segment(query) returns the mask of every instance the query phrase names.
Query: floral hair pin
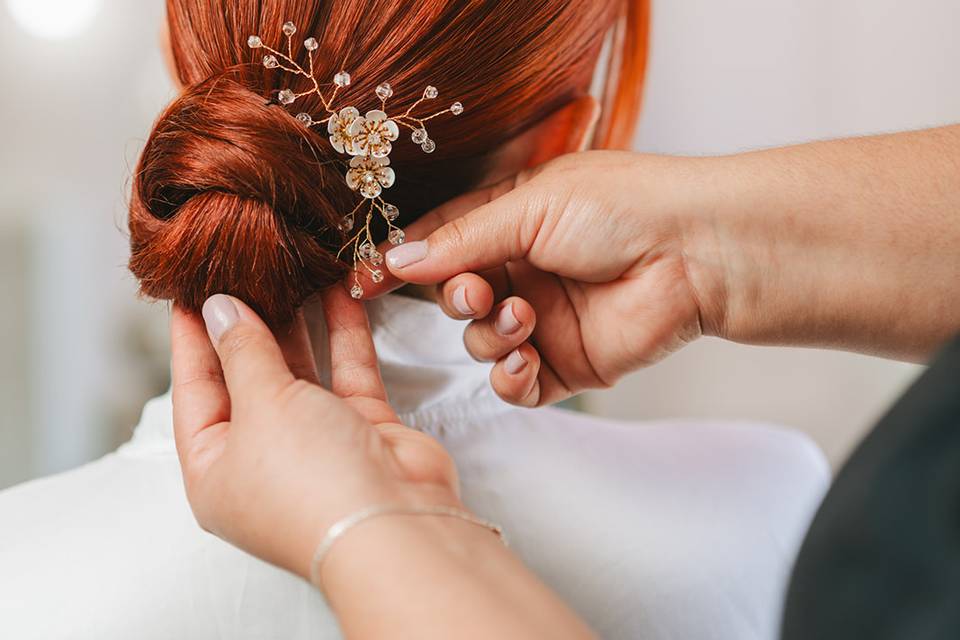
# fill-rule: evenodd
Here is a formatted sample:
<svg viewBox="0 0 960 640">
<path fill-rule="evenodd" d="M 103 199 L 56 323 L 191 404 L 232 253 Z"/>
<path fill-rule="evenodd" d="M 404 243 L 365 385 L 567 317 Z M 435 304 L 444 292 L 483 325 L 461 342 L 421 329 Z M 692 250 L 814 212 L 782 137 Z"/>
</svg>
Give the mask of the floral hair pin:
<svg viewBox="0 0 960 640">
<path fill-rule="evenodd" d="M 307 38 L 303 44 L 308 53 L 309 63 L 306 69 L 295 61 L 293 38 L 297 31 L 295 23 L 286 22 L 282 29 L 287 41 L 285 53 L 267 46 L 259 36 L 249 36 L 248 47 L 266 51 L 261 63 L 268 69 L 278 69 L 307 78 L 313 87 L 302 93 L 296 93 L 288 88 L 278 92 L 277 101 L 284 106 L 292 106 L 298 99 L 311 95 L 318 95 L 326 112 L 320 117 L 306 113 L 297 114 L 295 118 L 307 128 L 326 125 L 331 145 L 338 153 L 351 157 L 345 176 L 347 186 L 364 198 L 353 210 L 342 218 L 340 229 L 346 233 L 356 231 L 358 218 L 362 217 L 365 222 L 341 249 L 338 258 L 352 250 L 354 273 L 366 268 L 375 284 L 384 281 L 383 256 L 377 249 L 371 233 L 371 224 L 377 214 L 387 223 L 389 243 L 400 246 L 405 240 L 405 232 L 394 224 L 400 215 L 399 209 L 382 198 L 382 192 L 395 184 L 396 176 L 389 157 L 403 127 L 411 131 L 411 140 L 429 154 L 436 150 L 436 142 L 429 137 L 426 122 L 448 113 L 459 116 L 465 108 L 459 101 L 445 109 L 426 116 L 415 116 L 414 111 L 424 102 L 438 98 L 438 89 L 427 85 L 421 98 L 400 115 L 387 115 L 387 103 L 395 92 L 390 84 L 385 82 L 376 87 L 375 93 L 380 102 L 380 109 L 368 110 L 364 116 L 355 106 L 346 106 L 337 110 L 334 104 L 339 91 L 352 83 L 350 74 L 342 70 L 335 74 L 329 98 L 324 93 L 315 73 L 315 53 L 320 47 L 315 37 Z M 363 298 L 364 290 L 357 275 L 350 294 L 356 299 Z"/>
</svg>

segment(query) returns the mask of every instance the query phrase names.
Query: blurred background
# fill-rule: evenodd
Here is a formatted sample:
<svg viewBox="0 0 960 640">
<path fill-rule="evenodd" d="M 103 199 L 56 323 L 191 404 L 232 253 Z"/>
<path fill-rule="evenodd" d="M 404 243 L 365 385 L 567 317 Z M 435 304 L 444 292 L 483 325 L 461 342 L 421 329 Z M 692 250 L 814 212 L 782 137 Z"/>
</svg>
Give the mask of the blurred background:
<svg viewBox="0 0 960 640">
<path fill-rule="evenodd" d="M 166 306 L 137 300 L 135 283 L 126 270 L 125 202 L 132 169 L 155 116 L 173 95 L 158 46 L 163 0 L 0 0 L 0 72 L 6 96 L 0 104 L 0 477 L 0 488 L 73 467 L 101 456 L 129 438 L 145 400 L 164 391 L 168 383 Z M 654 0 L 653 56 L 644 115 L 636 145 L 638 150 L 689 155 L 720 154 L 831 137 L 925 127 L 960 121 L 960 39 L 956 38 L 960 4 L 954 0 L 725 0 Z M 752 419 L 794 426 L 812 434 L 837 465 L 889 403 L 920 372 L 918 367 L 849 354 L 792 349 L 762 349 L 703 340 L 655 368 L 637 374 L 615 390 L 583 397 L 580 408 L 602 415 L 631 418 L 695 417 Z"/>
</svg>

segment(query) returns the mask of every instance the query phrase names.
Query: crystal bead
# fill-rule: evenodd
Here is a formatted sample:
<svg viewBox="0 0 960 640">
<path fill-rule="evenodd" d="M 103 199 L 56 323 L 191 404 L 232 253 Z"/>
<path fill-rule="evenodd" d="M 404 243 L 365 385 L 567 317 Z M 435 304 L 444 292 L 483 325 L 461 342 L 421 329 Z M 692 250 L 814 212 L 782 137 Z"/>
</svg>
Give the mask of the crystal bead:
<svg viewBox="0 0 960 640">
<path fill-rule="evenodd" d="M 279 62 L 275 55 L 268 55 L 263 58 L 263 66 L 269 69 L 274 69 L 279 66 Z"/>
<path fill-rule="evenodd" d="M 353 299 L 358 300 L 362 299 L 364 294 L 364 289 L 358 284 L 353 286 L 350 293 Z"/>
<path fill-rule="evenodd" d="M 386 204 L 383 210 L 383 214 L 386 220 L 390 222 L 394 222 L 399 218 L 400 212 L 398 207 L 392 204 Z"/>
<path fill-rule="evenodd" d="M 461 115 L 464 111 L 463 105 L 459 102 L 455 102 L 450 108 L 451 113 L 456 116 Z"/>
<path fill-rule="evenodd" d="M 340 225 L 340 229 L 345 232 L 353 230 L 355 223 L 355 219 L 353 215 L 347 215 L 343 217 Z"/>
<path fill-rule="evenodd" d="M 371 274 L 371 278 L 374 283 L 378 284 L 383 282 L 385 277 L 383 272 L 379 270 L 374 270 Z"/>
<path fill-rule="evenodd" d="M 297 28 L 295 23 L 287 21 L 283 26 L 283 33 L 287 36 L 293 36 L 297 32 Z"/>
<path fill-rule="evenodd" d="M 398 229 L 393 229 L 389 234 L 389 243 L 396 246 L 401 245 L 405 242 L 405 231 Z"/>
<path fill-rule="evenodd" d="M 433 86 L 427 86 L 424 92 L 424 98 L 429 99 L 435 99 L 438 97 L 439 93 L 437 88 Z"/>
<path fill-rule="evenodd" d="M 376 252 L 370 257 L 369 261 L 373 266 L 378 267 L 383 264 L 384 258 L 382 254 L 378 252 Z"/>
<path fill-rule="evenodd" d="M 337 87 L 344 88 L 351 84 L 351 75 L 345 71 L 341 71 L 334 76 L 334 83 Z"/>
<path fill-rule="evenodd" d="M 427 130 L 423 128 L 418 129 L 414 130 L 411 137 L 412 141 L 416 144 L 422 145 L 429 137 Z"/>
<path fill-rule="evenodd" d="M 394 93 L 392 87 L 389 83 L 382 83 L 377 87 L 376 92 L 377 96 L 383 101 L 385 101 L 393 96 Z"/>
<path fill-rule="evenodd" d="M 432 154 L 436 149 L 436 144 L 433 140 L 428 138 L 422 143 L 421 147 L 424 152 L 428 154 Z"/>
<path fill-rule="evenodd" d="M 371 259 L 373 255 L 376 251 L 375 247 L 371 243 L 367 242 L 363 243 L 359 249 L 359 254 L 362 259 L 367 260 Z"/>
<path fill-rule="evenodd" d="M 313 126 L 313 120 L 310 114 L 306 113 L 301 113 L 296 116 L 297 120 L 302 124 L 307 127 Z"/>
<path fill-rule="evenodd" d="M 296 96 L 290 89 L 285 89 L 280 91 L 278 95 L 278 99 L 282 104 L 287 105 L 293 104 L 296 100 Z"/>
<path fill-rule="evenodd" d="M 262 39 L 258 36 L 254 35 L 249 37 L 248 42 L 248 47 L 252 49 L 257 49 L 262 47 L 263 45 Z"/>
<path fill-rule="evenodd" d="M 319 47 L 319 43 L 316 39 L 311 37 L 304 42 L 304 45 L 307 50 L 312 52 L 317 50 Z"/>
</svg>

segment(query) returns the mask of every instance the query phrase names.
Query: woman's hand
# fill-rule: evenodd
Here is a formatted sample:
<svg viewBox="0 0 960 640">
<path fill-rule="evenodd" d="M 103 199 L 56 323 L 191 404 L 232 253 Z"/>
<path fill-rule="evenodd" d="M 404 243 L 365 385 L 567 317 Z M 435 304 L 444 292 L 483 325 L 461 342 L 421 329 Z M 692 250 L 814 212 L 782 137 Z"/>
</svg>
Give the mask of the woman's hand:
<svg viewBox="0 0 960 640">
<path fill-rule="evenodd" d="M 323 297 L 333 366 L 331 391 L 319 387 L 313 352 L 302 316 L 277 339 L 244 302 L 225 296 L 214 296 L 203 309 L 206 321 L 175 308 L 172 319 L 174 424 L 188 497 L 200 524 L 222 538 L 270 562 L 307 578 L 313 553 L 332 523 L 371 505 L 392 504 L 459 506 L 457 479 L 452 459 L 434 439 L 402 426 L 386 399 L 365 311 L 337 286 Z"/>
<path fill-rule="evenodd" d="M 566 156 L 505 183 L 460 198 L 428 214 L 406 229 L 411 242 L 386 253 L 392 276 L 380 285 L 364 281 L 364 290 L 376 296 L 404 283 L 439 284 L 440 305 L 454 318 L 472 320 L 464 341 L 475 358 L 496 362 L 491 377 L 494 388 L 507 401 L 528 407 L 551 403 L 586 389 L 611 386 L 624 374 L 655 362 L 704 333 L 744 343 L 829 347 L 922 362 L 960 330 L 960 301 L 955 291 L 960 280 L 960 179 L 960 125 L 921 132 L 819 143 L 718 158 L 675 158 L 626 153 L 592 152 Z"/>
<path fill-rule="evenodd" d="M 201 526 L 248 552 L 306 578 L 317 547 L 333 524 L 368 507 L 379 505 L 450 506 L 461 509 L 454 463 L 437 441 L 401 425 L 385 397 L 366 314 L 341 288 L 335 287 L 323 296 L 332 363 L 332 391 L 321 389 L 303 317 L 277 339 L 244 303 L 225 296 L 215 296 L 204 307 L 205 328 L 201 319 L 175 308 L 173 319 L 175 432 L 189 501 Z M 391 516 L 365 521 L 340 538 L 322 564 L 323 587 L 345 636 L 356 640 L 391 637 L 445 638 L 591 638 L 590 630 L 487 529 L 459 519 L 424 516 Z"/>
<path fill-rule="evenodd" d="M 506 400 L 526 407 L 552 403 L 585 389 L 612 386 L 627 372 L 656 362 L 701 335 L 701 314 L 711 309 L 698 296 L 689 276 L 685 240 L 697 217 L 695 193 L 700 189 L 697 160 L 645 157 L 627 153 L 593 152 L 562 157 L 537 171 L 498 186 L 460 198 L 432 212 L 407 229 L 408 237 L 430 239 L 404 245 L 387 252 L 387 263 L 394 277 L 379 286 L 364 281 L 364 288 L 376 295 L 405 282 L 424 284 L 441 283 L 439 297 L 443 309 L 454 318 L 474 320 L 466 331 L 465 344 L 475 358 L 496 363 L 491 377 L 494 388 Z"/>
</svg>

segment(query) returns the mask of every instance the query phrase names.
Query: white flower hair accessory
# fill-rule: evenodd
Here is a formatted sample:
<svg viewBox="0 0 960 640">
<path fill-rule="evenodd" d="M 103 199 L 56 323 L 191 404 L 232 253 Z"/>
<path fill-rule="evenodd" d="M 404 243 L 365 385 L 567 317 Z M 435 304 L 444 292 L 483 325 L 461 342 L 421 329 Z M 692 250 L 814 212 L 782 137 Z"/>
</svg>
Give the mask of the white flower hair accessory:
<svg viewBox="0 0 960 640">
<path fill-rule="evenodd" d="M 395 181 L 395 171 L 389 167 L 390 161 L 386 156 L 358 155 L 351 159 L 346 178 L 347 184 L 353 191 L 359 191 L 364 198 L 375 199 L 379 197 L 384 189 L 392 187 Z"/>
<path fill-rule="evenodd" d="M 293 40 L 298 28 L 293 22 L 287 22 L 281 27 L 287 41 L 285 53 L 267 46 L 259 35 L 250 36 L 247 42 L 250 49 L 267 51 L 261 61 L 266 69 L 278 69 L 307 78 L 313 87 L 301 94 L 287 88 L 278 92 L 276 102 L 289 107 L 304 96 L 317 95 L 326 110 L 322 117 L 300 112 L 295 118 L 307 128 L 326 125 L 331 146 L 338 153 L 351 157 L 345 176 L 346 184 L 363 198 L 361 202 L 341 220 L 340 230 L 346 233 L 355 231 L 358 215 L 366 221 L 343 247 L 337 257 L 352 248 L 355 282 L 350 294 L 356 299 L 361 299 L 365 293 L 358 276 L 361 269 L 366 269 L 374 283 L 382 282 L 385 276 L 382 270 L 384 257 L 377 249 L 371 233 L 371 223 L 377 213 L 387 223 L 389 243 L 400 246 L 405 240 L 404 231 L 395 225 L 400 213 L 397 207 L 383 200 L 382 193 L 394 185 L 397 177 L 389 159 L 394 143 L 399 140 L 401 126 L 411 131 L 411 140 L 427 154 L 436 151 L 436 142 L 430 138 L 426 125 L 428 121 L 448 113 L 458 116 L 465 110 L 460 101 L 443 110 L 421 118 L 412 114 L 424 101 L 437 100 L 439 93 L 435 87 L 427 86 L 420 99 L 399 115 L 388 115 L 387 102 L 395 93 L 390 84 L 385 82 L 377 86 L 375 92 L 381 108 L 367 111 L 363 116 L 355 106 L 346 106 L 336 110 L 333 105 L 338 92 L 352 83 L 351 74 L 342 70 L 334 75 L 332 92 L 328 98 L 323 92 L 315 72 L 315 53 L 319 48 L 319 42 L 311 36 L 302 43 L 308 53 L 309 63 L 306 70 L 295 61 Z"/>
</svg>

